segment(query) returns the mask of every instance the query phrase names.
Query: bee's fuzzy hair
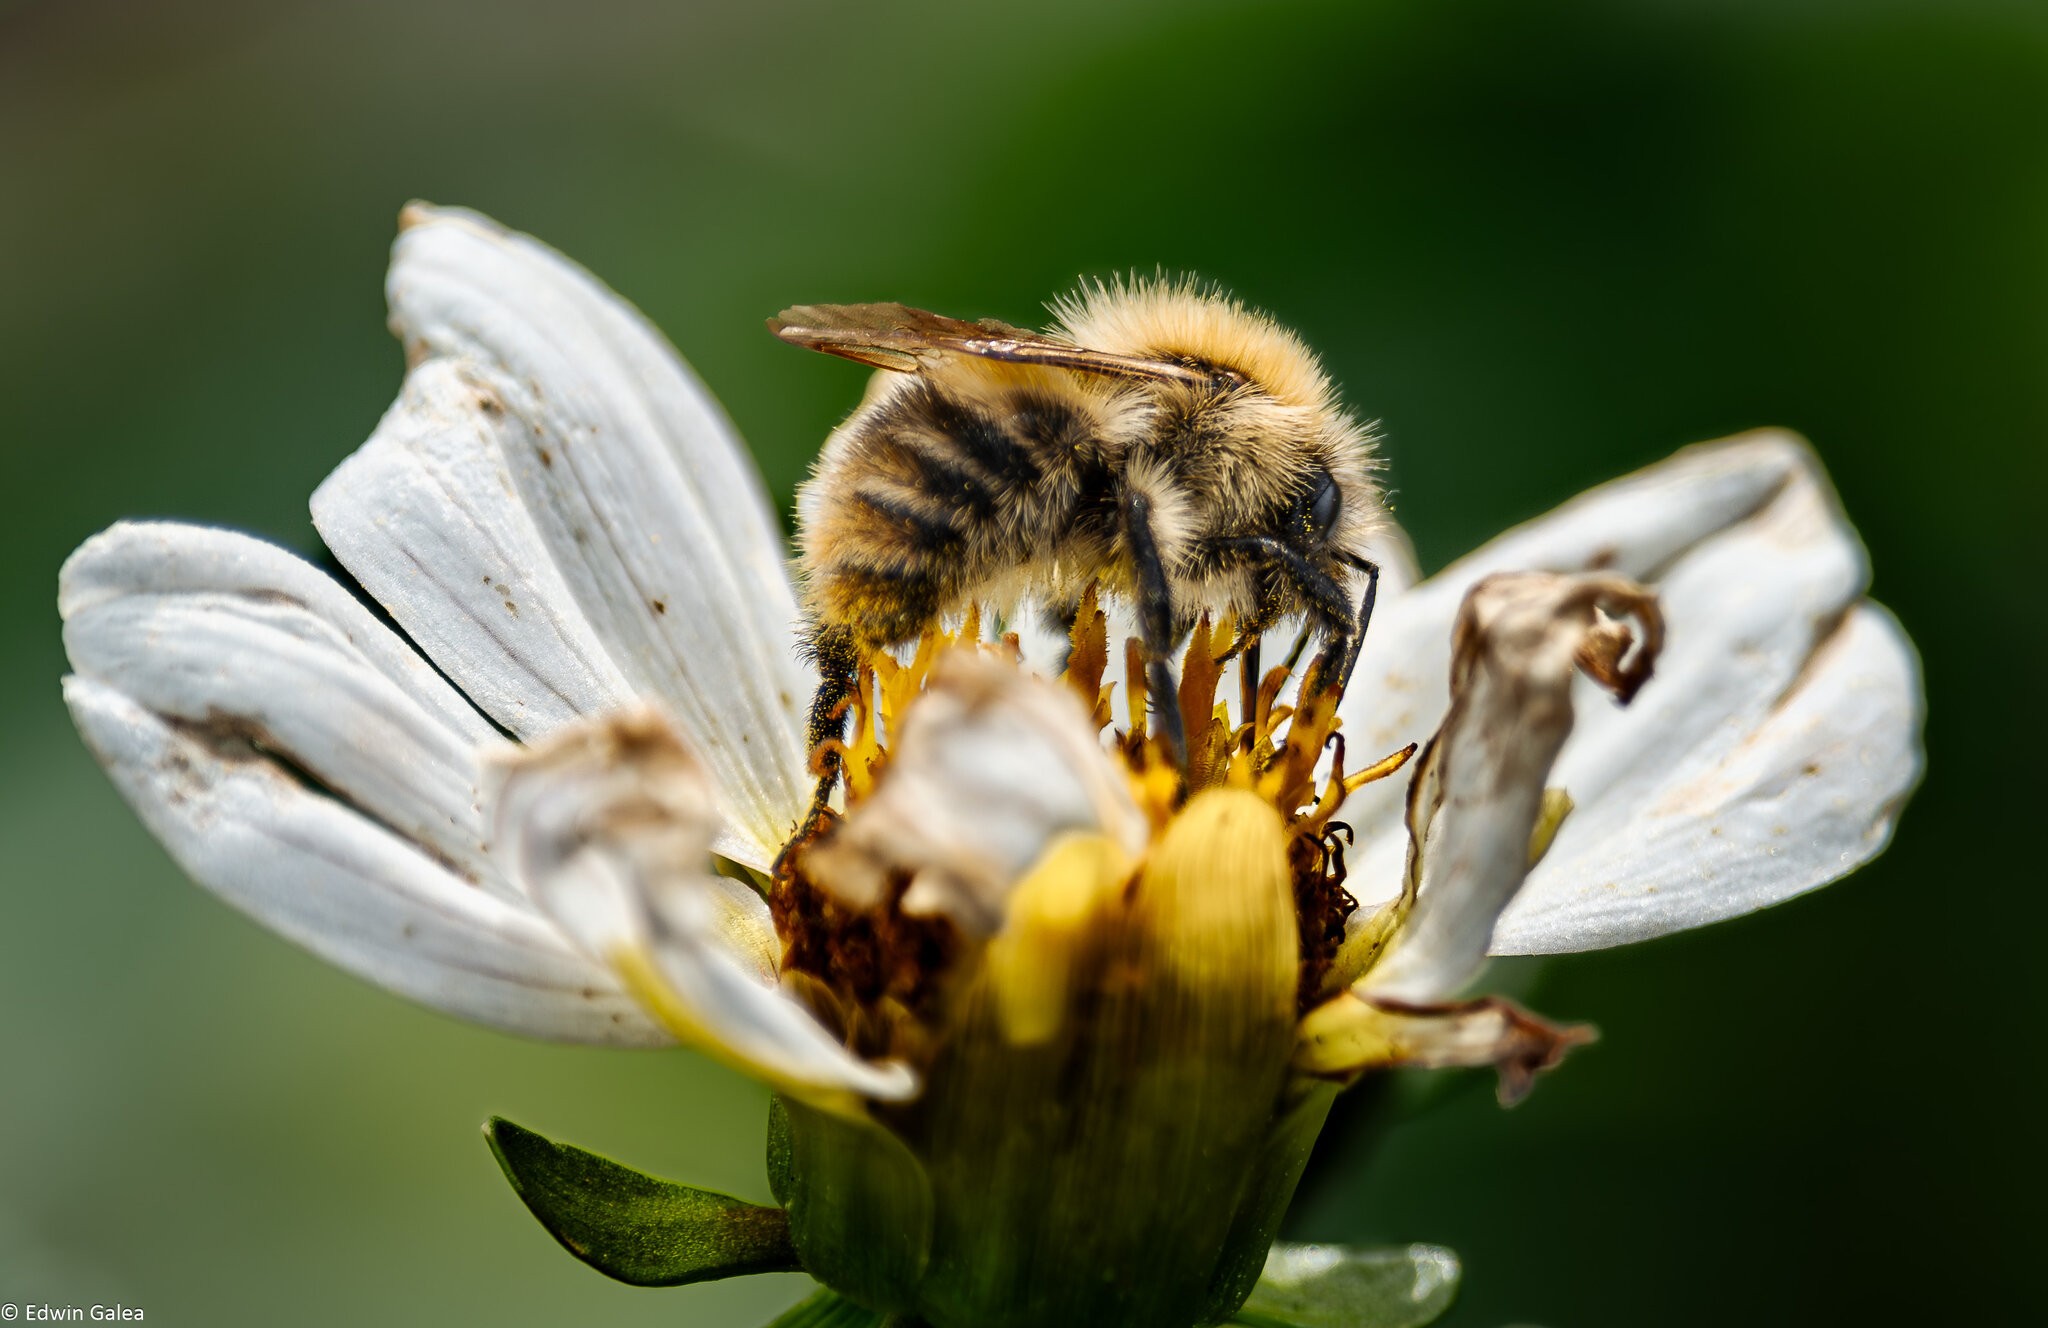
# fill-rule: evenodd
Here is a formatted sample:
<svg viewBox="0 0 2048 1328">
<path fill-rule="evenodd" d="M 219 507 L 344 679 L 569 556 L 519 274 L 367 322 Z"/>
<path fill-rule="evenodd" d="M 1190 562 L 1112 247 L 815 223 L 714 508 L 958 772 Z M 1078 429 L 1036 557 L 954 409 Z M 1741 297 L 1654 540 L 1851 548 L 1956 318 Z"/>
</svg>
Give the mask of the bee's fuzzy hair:
<svg viewBox="0 0 2048 1328">
<path fill-rule="evenodd" d="M 1283 403 L 1318 411 L 1333 407 L 1333 388 L 1316 355 L 1296 334 L 1209 282 L 1190 276 L 1173 277 L 1162 272 L 1149 277 L 1136 274 L 1082 281 L 1074 292 L 1054 300 L 1050 307 L 1062 336 L 1088 349 L 1137 356 L 1192 357 L 1242 373 Z"/>
</svg>

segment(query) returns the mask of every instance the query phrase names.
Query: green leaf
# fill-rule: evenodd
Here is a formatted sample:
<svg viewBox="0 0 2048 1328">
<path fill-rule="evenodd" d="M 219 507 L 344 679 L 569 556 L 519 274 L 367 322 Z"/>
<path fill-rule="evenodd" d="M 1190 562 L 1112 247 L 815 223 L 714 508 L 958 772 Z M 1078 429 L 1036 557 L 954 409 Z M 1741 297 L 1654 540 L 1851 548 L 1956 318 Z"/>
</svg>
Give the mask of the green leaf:
<svg viewBox="0 0 2048 1328">
<path fill-rule="evenodd" d="M 777 1318 L 767 1328 L 881 1328 L 892 1321 L 882 1313 L 864 1308 L 839 1296 L 830 1290 L 823 1289 Z"/>
<path fill-rule="evenodd" d="M 1417 1244 L 1399 1248 L 1375 1249 L 1334 1245 L 1277 1245 L 1270 1251 L 1262 1278 L 1232 1322 L 1250 1328 L 1418 1328 L 1439 1318 L 1454 1301 L 1461 1271 L 1456 1254 L 1439 1246 Z"/>
<path fill-rule="evenodd" d="M 570 1253 L 610 1277 L 637 1286 L 670 1286 L 746 1274 L 800 1270 L 784 1212 L 646 1175 L 586 1151 L 554 1142 L 500 1117 L 486 1124 L 486 1138 L 516 1193 L 540 1222 Z"/>
</svg>

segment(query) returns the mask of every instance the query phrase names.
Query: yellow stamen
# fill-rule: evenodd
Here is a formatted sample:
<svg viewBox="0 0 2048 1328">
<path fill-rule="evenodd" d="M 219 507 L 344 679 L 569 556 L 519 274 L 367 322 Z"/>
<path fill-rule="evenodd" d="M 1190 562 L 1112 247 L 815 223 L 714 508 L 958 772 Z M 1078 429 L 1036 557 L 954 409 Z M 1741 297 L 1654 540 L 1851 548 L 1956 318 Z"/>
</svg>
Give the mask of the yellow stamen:
<svg viewBox="0 0 2048 1328">
<path fill-rule="evenodd" d="M 1070 648 L 1064 678 L 1091 710 L 1098 727 L 1106 726 L 1111 719 L 1110 694 L 1114 684 L 1106 685 L 1103 680 L 1108 664 L 1107 615 L 1099 608 L 1096 588 L 1092 583 L 1084 593 L 1070 632 Z"/>
<path fill-rule="evenodd" d="M 958 646 L 1019 658 L 1016 634 L 1008 634 L 996 643 L 980 641 L 981 619 L 979 607 L 971 607 L 959 629 L 950 632 L 939 625 L 925 630 L 909 663 L 900 662 L 889 650 L 875 650 L 861 665 L 852 702 L 848 738 L 842 743 L 849 806 L 867 796 L 887 759 L 889 736 L 923 690 L 942 651 Z"/>
<path fill-rule="evenodd" d="M 1402 769 L 1418 750 L 1418 744 L 1411 743 L 1405 747 L 1392 753 L 1358 773 L 1347 776 L 1342 780 L 1342 786 L 1347 793 L 1354 792 L 1365 785 L 1390 776 Z"/>
</svg>

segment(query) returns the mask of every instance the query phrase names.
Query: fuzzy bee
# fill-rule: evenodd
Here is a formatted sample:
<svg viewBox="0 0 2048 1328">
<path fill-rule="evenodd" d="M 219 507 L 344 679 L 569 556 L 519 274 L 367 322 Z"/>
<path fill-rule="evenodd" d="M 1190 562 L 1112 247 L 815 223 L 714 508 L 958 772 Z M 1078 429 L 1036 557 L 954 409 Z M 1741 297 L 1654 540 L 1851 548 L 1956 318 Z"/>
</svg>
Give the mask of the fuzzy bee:
<svg viewBox="0 0 2048 1328">
<path fill-rule="evenodd" d="M 803 596 L 821 684 L 810 719 L 812 748 L 842 733 L 844 705 L 862 652 L 903 644 L 969 604 L 1035 602 L 1054 620 L 1068 620 L 1089 584 L 1134 608 L 1160 731 L 1178 761 L 1185 754 L 1169 654 L 1203 610 L 1235 615 L 1240 649 L 1279 619 L 1299 615 L 1324 640 L 1324 679 L 1340 687 L 1354 657 L 1377 572 L 1364 550 L 1385 519 L 1371 435 L 1340 408 L 1319 362 L 1295 334 L 1222 294 L 1181 281 L 1091 284 L 1054 305 L 1055 329 L 1039 334 L 991 320 L 967 322 L 896 304 L 795 306 L 768 322 L 782 340 L 880 368 L 860 406 L 829 438 L 797 504 Z M 827 758 L 819 798 L 828 794 L 837 766 Z M 1365 602 L 1353 602 L 1354 574 L 1365 573 Z"/>
</svg>

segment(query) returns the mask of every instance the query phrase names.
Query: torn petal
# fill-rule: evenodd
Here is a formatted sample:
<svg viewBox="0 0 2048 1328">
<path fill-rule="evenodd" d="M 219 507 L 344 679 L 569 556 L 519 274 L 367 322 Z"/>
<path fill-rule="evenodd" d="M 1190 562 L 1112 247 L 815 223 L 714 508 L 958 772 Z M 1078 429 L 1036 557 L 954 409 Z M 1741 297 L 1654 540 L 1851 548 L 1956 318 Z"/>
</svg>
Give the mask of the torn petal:
<svg viewBox="0 0 2048 1328">
<path fill-rule="evenodd" d="M 350 973 L 432 1008 L 513 1032 L 564 1041 L 643 1046 L 666 1044 L 671 1038 L 622 992 L 614 977 L 568 946 L 557 929 L 522 904 L 506 903 L 459 879 L 419 850 L 334 800 L 314 792 L 244 740 L 165 720 L 104 683 L 76 676 L 65 681 L 65 698 L 86 741 L 138 815 L 191 878 L 272 930 Z"/>
<path fill-rule="evenodd" d="M 1503 1106 L 1511 1106 L 1527 1095 L 1536 1074 L 1555 1067 L 1572 1048 L 1594 1041 L 1595 1031 L 1586 1025 L 1557 1026 L 1501 998 L 1437 1005 L 1413 1005 L 1362 996 L 1355 989 L 1341 994 L 1310 1012 L 1299 1026 L 1294 1065 L 1301 1073 L 1345 1079 L 1370 1070 L 1399 1067 L 1438 1068 L 1493 1066 L 1499 1075 L 1498 1095 Z"/>
<path fill-rule="evenodd" d="M 577 723 L 503 762 L 490 788 L 495 836 L 511 875 L 587 954 L 616 970 L 649 1011 L 677 1037 L 807 1100 L 842 1108 L 855 1098 L 903 1098 L 916 1090 L 910 1071 L 897 1064 L 868 1064 L 853 1056 L 778 986 L 772 959 L 778 948 L 766 905 L 744 885 L 711 873 L 711 850 L 720 819 L 708 774 L 665 717 L 648 709 Z"/>
<path fill-rule="evenodd" d="M 1573 677 L 1582 668 L 1624 702 L 1649 678 L 1664 631 L 1655 599 L 1638 585 L 1613 576 L 1522 573 L 1489 576 L 1467 594 L 1453 636 L 1449 714 L 1419 761 L 1409 795 L 1409 873 L 1402 898 L 1409 911 L 1383 957 L 1361 978 L 1357 989 L 1378 999 L 1423 1005 L 1452 997 L 1481 967 L 1497 918 L 1530 870 L 1531 848 L 1544 815 L 1547 777 L 1574 723 Z M 1622 618 L 1638 624 L 1640 641 L 1623 626 Z"/>
<path fill-rule="evenodd" d="M 1000 926 L 1008 891 L 1059 836 L 1074 832 L 1102 834 L 1135 860 L 1145 845 L 1148 828 L 1124 778 L 1105 753 L 1096 729 L 1072 692 L 966 650 L 942 659 L 926 692 L 910 710 L 876 790 L 852 809 L 835 833 L 808 853 L 808 874 L 856 909 L 875 904 L 890 873 L 908 873 L 914 881 L 902 904 L 908 914 L 945 914 L 971 934 L 988 935 Z"/>
</svg>

